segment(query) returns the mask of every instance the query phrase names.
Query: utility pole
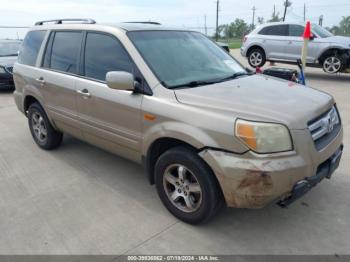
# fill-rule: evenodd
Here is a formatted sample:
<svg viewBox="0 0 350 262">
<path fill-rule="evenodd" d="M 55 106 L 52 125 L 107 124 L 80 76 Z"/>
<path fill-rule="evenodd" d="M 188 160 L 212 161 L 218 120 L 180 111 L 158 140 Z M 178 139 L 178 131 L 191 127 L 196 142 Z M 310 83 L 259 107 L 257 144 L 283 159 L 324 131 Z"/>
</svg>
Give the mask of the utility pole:
<svg viewBox="0 0 350 262">
<path fill-rule="evenodd" d="M 276 7 L 274 3 L 273 16 L 274 18 L 276 14 Z"/>
<path fill-rule="evenodd" d="M 256 9 L 255 6 L 253 6 L 252 11 L 253 11 L 252 26 L 252 30 L 254 30 L 255 26 L 255 13 Z"/>
<path fill-rule="evenodd" d="M 284 6 L 285 6 L 283 19 L 283 23 L 285 21 L 287 9 L 292 3 L 287 0 L 285 0 Z"/>
<path fill-rule="evenodd" d="M 207 17 L 208 16 L 204 15 L 204 23 L 205 35 L 207 35 Z"/>
<path fill-rule="evenodd" d="M 303 12 L 304 23 L 306 20 L 306 5 L 304 2 L 304 14 Z"/>
<path fill-rule="evenodd" d="M 217 0 L 217 4 L 216 15 L 216 41 L 218 41 L 219 33 L 219 28 L 218 30 L 219 24 L 219 0 Z"/>
<path fill-rule="evenodd" d="M 322 26 L 323 25 L 323 21 L 324 17 L 322 14 L 319 18 L 319 25 Z"/>
</svg>

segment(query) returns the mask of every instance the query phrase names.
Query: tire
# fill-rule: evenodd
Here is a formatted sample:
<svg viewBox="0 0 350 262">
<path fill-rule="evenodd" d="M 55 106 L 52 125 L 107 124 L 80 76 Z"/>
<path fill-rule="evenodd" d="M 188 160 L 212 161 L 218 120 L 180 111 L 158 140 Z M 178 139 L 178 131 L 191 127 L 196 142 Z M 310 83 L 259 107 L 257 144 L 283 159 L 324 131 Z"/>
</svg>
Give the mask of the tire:
<svg viewBox="0 0 350 262">
<path fill-rule="evenodd" d="M 220 209 L 224 203 L 221 190 L 215 177 L 208 165 L 199 157 L 195 151 L 187 147 L 177 147 L 167 151 L 160 156 L 155 166 L 155 181 L 158 194 L 161 200 L 165 206 L 174 216 L 183 221 L 190 224 L 199 224 L 209 221 Z M 183 174 L 182 180 L 180 175 Z M 175 198 L 171 199 L 172 195 Z"/>
<path fill-rule="evenodd" d="M 334 74 L 339 72 L 342 71 L 345 65 L 345 63 L 344 58 L 336 54 L 333 54 L 328 56 L 323 60 L 322 65 L 323 71 L 330 74 Z"/>
<path fill-rule="evenodd" d="M 248 62 L 250 66 L 254 68 L 258 67 L 262 67 L 265 65 L 266 61 L 266 56 L 264 51 L 260 48 L 253 48 L 253 49 L 249 51 L 248 56 Z"/>
<path fill-rule="evenodd" d="M 51 150 L 56 148 L 62 143 L 63 135 L 62 133 L 55 130 L 51 124 L 44 110 L 39 103 L 34 103 L 29 106 L 28 112 L 28 122 L 31 133 L 34 140 L 39 147 L 46 150 Z"/>
</svg>

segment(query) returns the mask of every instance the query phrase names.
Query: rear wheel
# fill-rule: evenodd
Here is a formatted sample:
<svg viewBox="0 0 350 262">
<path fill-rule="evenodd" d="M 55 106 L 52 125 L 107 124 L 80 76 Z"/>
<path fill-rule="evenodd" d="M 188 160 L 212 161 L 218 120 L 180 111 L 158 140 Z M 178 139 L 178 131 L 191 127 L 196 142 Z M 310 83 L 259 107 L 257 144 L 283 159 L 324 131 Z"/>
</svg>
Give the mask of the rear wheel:
<svg viewBox="0 0 350 262">
<path fill-rule="evenodd" d="M 28 122 L 31 133 L 34 140 L 38 146 L 44 149 L 49 150 L 56 148 L 61 144 L 63 137 L 62 133 L 55 130 L 49 121 L 47 116 L 45 112 L 39 103 L 34 103 L 29 106 L 28 112 Z"/>
<path fill-rule="evenodd" d="M 177 147 L 170 150 L 161 155 L 156 164 L 155 171 L 155 180 L 158 193 L 161 200 L 167 209 L 176 217 L 185 222 L 193 224 L 197 224 L 205 222 L 215 215 L 223 201 L 221 196 L 221 192 L 217 182 L 212 172 L 203 160 L 199 157 L 195 151 L 185 147 Z"/>
<path fill-rule="evenodd" d="M 260 67 L 264 66 L 266 62 L 266 58 L 265 53 L 261 48 L 255 48 L 250 51 L 249 52 L 248 57 L 248 61 L 251 67 L 256 68 L 256 67 Z"/>
<path fill-rule="evenodd" d="M 340 56 L 336 55 L 331 55 L 327 57 L 326 57 L 324 61 L 323 62 L 323 68 L 324 72 L 331 74 L 333 74 L 337 73 L 341 71 L 344 65 L 343 59 Z"/>
</svg>

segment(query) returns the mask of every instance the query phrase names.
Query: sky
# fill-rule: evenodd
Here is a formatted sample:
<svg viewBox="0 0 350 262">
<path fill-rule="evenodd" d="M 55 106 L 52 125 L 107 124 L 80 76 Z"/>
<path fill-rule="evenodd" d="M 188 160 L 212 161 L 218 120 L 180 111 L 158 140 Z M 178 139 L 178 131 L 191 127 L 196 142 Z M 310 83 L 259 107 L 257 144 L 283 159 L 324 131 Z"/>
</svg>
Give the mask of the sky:
<svg viewBox="0 0 350 262">
<path fill-rule="evenodd" d="M 101 23 L 114 23 L 126 21 L 156 21 L 169 26 L 185 27 L 204 32 L 205 15 L 207 21 L 208 33 L 212 34 L 215 27 L 216 11 L 216 0 L 97 0 L 0 0 L 0 7 L 1 11 L 0 22 L 0 26 L 32 26 L 36 21 L 41 20 L 57 18 L 92 18 Z M 324 15 L 324 26 L 331 26 L 339 23 L 342 16 L 350 16 L 350 0 L 291 0 L 292 4 L 288 11 L 286 18 L 287 21 L 303 21 L 303 10 L 304 2 L 306 5 L 306 18 L 316 23 L 320 15 Z M 276 7 L 276 11 L 283 15 L 283 4 L 284 0 L 220 0 L 219 24 L 229 23 L 237 18 L 241 18 L 251 24 L 254 5 L 256 9 L 256 17 L 265 17 L 265 20 L 271 17 L 274 4 Z M 23 37 L 27 29 L 4 29 L 0 28 L 0 38 L 12 38 Z"/>
</svg>

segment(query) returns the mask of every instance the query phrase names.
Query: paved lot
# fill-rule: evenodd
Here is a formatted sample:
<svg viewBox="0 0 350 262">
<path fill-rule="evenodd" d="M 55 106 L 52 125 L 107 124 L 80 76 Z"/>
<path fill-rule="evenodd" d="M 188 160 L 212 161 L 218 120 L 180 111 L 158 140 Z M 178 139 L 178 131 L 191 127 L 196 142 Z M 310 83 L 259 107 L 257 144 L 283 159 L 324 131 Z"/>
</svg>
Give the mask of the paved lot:
<svg viewBox="0 0 350 262">
<path fill-rule="evenodd" d="M 329 76 L 317 69 L 308 70 L 309 85 L 335 95 L 342 115 L 345 128 L 345 152 L 341 165 L 332 180 L 323 182 L 300 201 L 285 210 L 273 205 L 261 210 L 244 210 L 226 209 L 209 224 L 201 226 L 191 226 L 178 221 L 167 212 L 158 199 L 154 187 L 150 186 L 143 174 L 142 167 L 66 136 L 61 149 L 51 152 L 42 151 L 34 144 L 28 130 L 26 120 L 17 110 L 10 93 L 0 92 L 0 254 L 174 254 L 346 254 L 350 254 L 350 151 L 348 145 L 350 145 L 350 76 Z M 238 52 L 234 50 L 234 54 L 239 58 Z"/>
</svg>

